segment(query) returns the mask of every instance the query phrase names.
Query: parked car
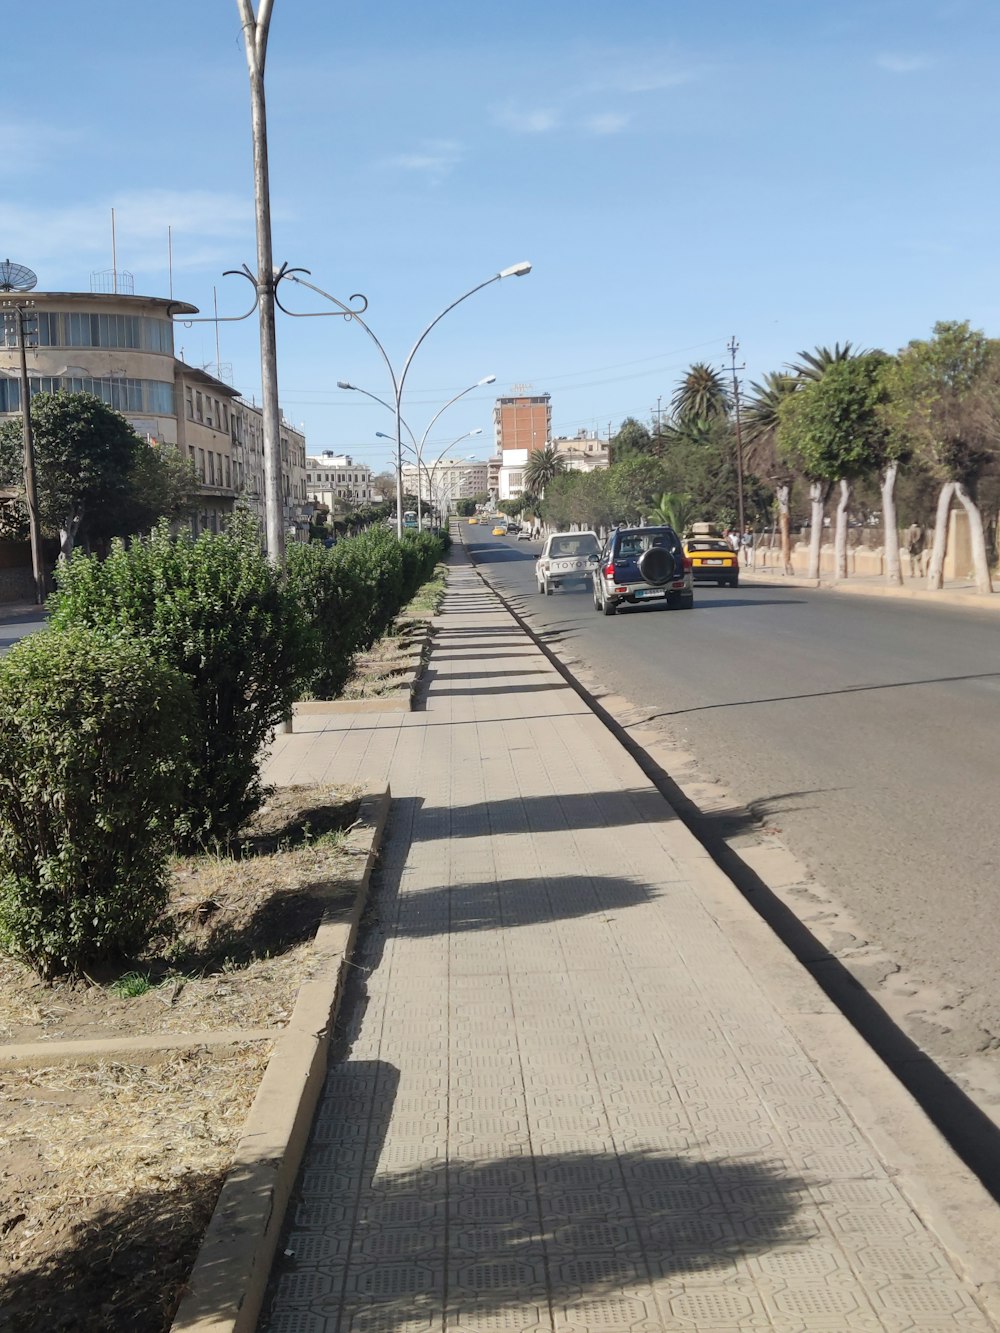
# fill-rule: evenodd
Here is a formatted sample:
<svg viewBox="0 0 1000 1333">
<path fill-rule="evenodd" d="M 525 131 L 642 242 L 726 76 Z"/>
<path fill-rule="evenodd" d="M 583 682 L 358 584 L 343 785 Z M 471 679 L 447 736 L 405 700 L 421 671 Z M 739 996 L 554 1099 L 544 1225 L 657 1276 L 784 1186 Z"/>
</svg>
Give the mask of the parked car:
<svg viewBox="0 0 1000 1333">
<path fill-rule="evenodd" d="M 666 525 L 636 528 L 618 528 L 612 532 L 593 570 L 593 593 L 595 609 L 607 616 L 615 615 L 620 606 L 659 602 L 673 608 L 690 609 L 693 605 L 693 580 L 691 559 L 685 555 L 680 539 L 674 530 Z"/>
<path fill-rule="evenodd" d="M 520 527 L 517 532 L 517 541 L 528 540 L 532 540 L 532 533 L 529 527 Z"/>
<path fill-rule="evenodd" d="M 519 534 L 521 531 L 521 525 L 514 521 L 507 521 L 506 526 L 506 534 Z"/>
<path fill-rule="evenodd" d="M 600 550 L 600 543 L 596 533 L 590 531 L 551 533 L 547 538 L 535 566 L 537 589 L 540 594 L 550 595 L 554 588 L 561 587 L 565 583 L 581 583 L 585 586 L 590 583 L 592 575 Z"/>
<path fill-rule="evenodd" d="M 720 537 L 693 536 L 684 541 L 684 553 L 691 560 L 693 581 L 698 582 L 716 582 L 721 586 L 737 587 L 739 579 L 739 569 L 738 556 L 727 541 Z"/>
</svg>

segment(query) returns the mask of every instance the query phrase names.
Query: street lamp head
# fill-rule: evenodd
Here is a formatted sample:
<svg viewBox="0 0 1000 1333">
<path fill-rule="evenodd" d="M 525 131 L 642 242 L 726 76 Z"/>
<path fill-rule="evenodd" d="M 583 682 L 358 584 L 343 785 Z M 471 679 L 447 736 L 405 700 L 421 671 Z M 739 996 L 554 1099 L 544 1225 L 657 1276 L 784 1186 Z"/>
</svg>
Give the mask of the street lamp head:
<svg viewBox="0 0 1000 1333">
<path fill-rule="evenodd" d="M 523 276 L 530 272 L 532 267 L 531 262 L 523 261 L 501 271 L 498 276 L 502 278 L 510 276 Z"/>
<path fill-rule="evenodd" d="M 379 438 L 389 440 L 395 443 L 395 437 L 392 436 L 385 433 L 376 431 L 375 434 L 376 438 Z"/>
<path fill-rule="evenodd" d="M 472 436 L 480 435 L 484 432 L 482 428 L 475 428 L 469 432 L 469 435 Z"/>
<path fill-rule="evenodd" d="M 480 379 L 477 383 L 477 387 L 495 383 L 496 379 L 496 375 L 490 375 Z"/>
<path fill-rule="evenodd" d="M 337 383 L 337 387 L 344 390 L 354 390 L 357 388 L 351 383 L 346 381 L 338 380 Z"/>
</svg>

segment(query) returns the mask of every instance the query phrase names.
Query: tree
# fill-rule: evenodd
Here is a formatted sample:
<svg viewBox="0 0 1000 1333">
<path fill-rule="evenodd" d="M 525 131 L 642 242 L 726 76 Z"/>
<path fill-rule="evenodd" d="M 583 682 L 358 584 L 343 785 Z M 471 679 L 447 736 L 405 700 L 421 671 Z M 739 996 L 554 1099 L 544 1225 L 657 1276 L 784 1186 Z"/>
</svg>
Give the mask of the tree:
<svg viewBox="0 0 1000 1333">
<path fill-rule="evenodd" d="M 140 452 L 147 444 L 137 436 L 129 422 L 96 396 L 83 393 L 38 394 L 30 401 L 41 524 L 59 532 L 61 554 L 68 557 L 84 523 L 116 527 L 116 512 L 124 505 Z M 22 423 L 19 416 L 0 425 L 0 481 L 7 485 L 20 485 L 22 466 Z"/>
<path fill-rule="evenodd" d="M 946 551 L 948 516 L 953 498 L 957 498 L 968 515 L 976 582 L 979 592 L 992 592 L 982 515 L 974 497 L 979 477 L 996 455 L 994 441 L 1000 428 L 1000 345 L 964 322 L 947 321 L 935 324 L 931 340 L 913 340 L 899 354 L 891 380 L 888 416 L 895 437 L 911 447 L 931 470 L 940 484 L 932 552 L 928 569 L 928 587 L 935 590 L 943 587 L 943 564 Z"/>
<path fill-rule="evenodd" d="M 530 452 L 524 470 L 524 489 L 527 494 L 537 497 L 542 497 L 548 484 L 565 470 L 565 459 L 553 446 L 549 445 L 542 449 Z"/>
<path fill-rule="evenodd" d="M 675 391 L 671 400 L 675 414 L 680 418 L 691 417 L 708 421 L 717 418 L 728 416 L 731 404 L 730 394 L 721 371 L 713 368 L 705 363 L 694 363 L 688 370 Z"/>
<path fill-rule="evenodd" d="M 779 454 L 776 443 L 781 404 L 799 387 L 800 378 L 779 372 L 771 372 L 764 375 L 762 382 L 750 382 L 751 393 L 743 413 L 743 436 L 746 448 L 745 463 L 749 469 L 767 478 L 773 483 L 777 502 L 782 564 L 786 574 L 792 573 L 791 546 L 790 498 L 794 475 L 788 464 Z"/>
<path fill-rule="evenodd" d="M 136 450 L 133 467 L 127 479 L 126 492 L 119 506 L 100 509 L 85 525 L 88 539 L 107 542 L 114 538 L 149 533 L 162 518 L 173 524 L 189 516 L 195 510 L 200 481 L 195 466 L 173 446 L 150 444 L 140 441 L 140 447 Z"/>
<path fill-rule="evenodd" d="M 693 518 L 694 512 L 689 495 L 675 492 L 664 492 L 659 498 L 656 507 L 645 516 L 654 524 L 664 524 L 674 529 L 679 535 L 683 534 Z"/>
<path fill-rule="evenodd" d="M 813 395 L 806 403 L 799 402 L 799 395 L 795 394 L 779 406 L 778 450 L 786 460 L 796 460 L 809 481 L 811 510 L 809 577 L 818 578 L 825 504 L 834 481 L 841 483 L 841 500 L 838 510 L 837 535 L 837 572 L 846 575 L 846 526 L 850 487 L 847 477 L 840 474 L 830 476 L 829 467 L 836 452 L 831 432 L 823 429 L 825 405 Z M 798 354 L 798 361 L 787 365 L 803 391 L 811 391 L 831 368 L 856 356 L 848 340 L 842 347 L 838 342 L 833 349 L 820 345 L 811 352 L 803 351 Z"/>
<path fill-rule="evenodd" d="M 615 519 L 619 521 L 635 522 L 656 506 L 657 498 L 666 488 L 665 481 L 666 474 L 663 462 L 652 458 L 633 458 L 615 465 L 611 470 L 610 491 Z"/>
<path fill-rule="evenodd" d="M 652 450 L 653 438 L 648 428 L 633 417 L 627 417 L 622 422 L 617 432 L 610 442 L 610 458 L 615 464 L 634 457 L 648 457 Z"/>
<path fill-rule="evenodd" d="M 382 501 L 395 501 L 396 493 L 396 475 L 391 472 L 383 472 L 374 475 L 371 482 L 373 491 L 382 497 Z"/>
</svg>

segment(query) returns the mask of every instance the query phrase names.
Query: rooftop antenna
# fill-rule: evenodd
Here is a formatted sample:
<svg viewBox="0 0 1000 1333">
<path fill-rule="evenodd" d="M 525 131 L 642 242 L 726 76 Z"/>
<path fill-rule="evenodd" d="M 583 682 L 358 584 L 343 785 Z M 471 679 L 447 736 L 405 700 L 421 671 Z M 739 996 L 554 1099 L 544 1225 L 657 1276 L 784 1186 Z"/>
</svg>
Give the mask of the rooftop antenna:
<svg viewBox="0 0 1000 1333">
<path fill-rule="evenodd" d="M 112 260 L 113 288 L 114 293 L 117 293 L 118 288 L 117 283 L 117 266 L 116 243 L 115 211 L 112 206 L 111 211 Z"/>
<path fill-rule="evenodd" d="M 0 266 L 0 290 L 7 292 L 27 292 L 35 288 L 37 281 L 37 275 L 29 268 L 12 262 L 7 258 Z"/>
<path fill-rule="evenodd" d="M 172 300 L 173 297 L 173 275 L 172 252 L 172 228 L 169 224 L 167 230 L 168 254 L 168 285 L 169 295 Z"/>
</svg>

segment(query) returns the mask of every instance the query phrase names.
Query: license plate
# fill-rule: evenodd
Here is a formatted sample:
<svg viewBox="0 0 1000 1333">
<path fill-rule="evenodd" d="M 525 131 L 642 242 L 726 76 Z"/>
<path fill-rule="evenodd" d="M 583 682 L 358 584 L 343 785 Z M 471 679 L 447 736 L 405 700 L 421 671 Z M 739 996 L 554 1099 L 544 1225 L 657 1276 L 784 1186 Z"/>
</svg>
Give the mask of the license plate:
<svg viewBox="0 0 1000 1333">
<path fill-rule="evenodd" d="M 709 558 L 701 562 L 708 565 L 722 565 L 728 563 L 722 559 Z"/>
<path fill-rule="evenodd" d="M 635 592 L 636 598 L 660 598 L 666 596 L 665 590 L 657 589 L 640 589 Z"/>
</svg>

